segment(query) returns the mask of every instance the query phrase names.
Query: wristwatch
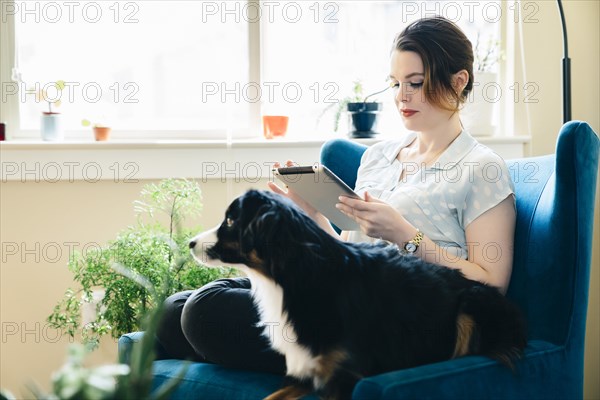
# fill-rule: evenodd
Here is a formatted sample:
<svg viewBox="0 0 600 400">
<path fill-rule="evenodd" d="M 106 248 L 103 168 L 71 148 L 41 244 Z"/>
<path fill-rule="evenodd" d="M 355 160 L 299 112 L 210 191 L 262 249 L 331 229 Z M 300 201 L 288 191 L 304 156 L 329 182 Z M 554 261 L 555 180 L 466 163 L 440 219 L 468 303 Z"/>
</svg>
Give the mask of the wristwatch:
<svg viewBox="0 0 600 400">
<path fill-rule="evenodd" d="M 403 249 L 404 254 L 414 254 L 417 250 L 424 236 L 422 232 L 420 232 L 417 228 L 417 233 L 415 237 L 404 245 Z"/>
</svg>

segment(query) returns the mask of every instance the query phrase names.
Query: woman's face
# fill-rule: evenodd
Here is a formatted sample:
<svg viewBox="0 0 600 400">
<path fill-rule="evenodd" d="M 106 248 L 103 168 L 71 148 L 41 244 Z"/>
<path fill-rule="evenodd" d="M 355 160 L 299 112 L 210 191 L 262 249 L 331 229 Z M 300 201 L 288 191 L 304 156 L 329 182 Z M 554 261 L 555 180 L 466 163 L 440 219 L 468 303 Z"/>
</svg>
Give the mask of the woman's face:
<svg viewBox="0 0 600 400">
<path fill-rule="evenodd" d="M 390 78 L 394 86 L 394 100 L 403 120 L 405 127 L 409 130 L 418 132 L 432 130 L 444 123 L 447 123 L 453 112 L 444 110 L 431 104 L 427 101 L 423 90 L 424 74 L 424 69 L 422 60 L 419 54 L 411 51 L 401 51 L 395 50 L 391 57 L 391 69 Z"/>
</svg>

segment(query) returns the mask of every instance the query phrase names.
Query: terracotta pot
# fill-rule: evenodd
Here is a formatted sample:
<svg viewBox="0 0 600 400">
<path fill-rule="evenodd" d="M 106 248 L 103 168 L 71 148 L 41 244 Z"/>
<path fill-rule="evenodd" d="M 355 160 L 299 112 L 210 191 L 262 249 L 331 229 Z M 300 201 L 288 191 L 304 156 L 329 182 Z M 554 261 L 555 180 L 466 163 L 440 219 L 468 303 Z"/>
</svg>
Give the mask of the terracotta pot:
<svg viewBox="0 0 600 400">
<path fill-rule="evenodd" d="M 95 127 L 93 128 L 95 140 L 98 141 L 107 141 L 110 135 L 111 129 L 110 127 Z"/>
<path fill-rule="evenodd" d="M 263 131 L 265 138 L 270 139 L 277 136 L 285 136 L 288 126 L 289 118 L 288 116 L 284 116 L 265 115 L 263 118 Z"/>
</svg>

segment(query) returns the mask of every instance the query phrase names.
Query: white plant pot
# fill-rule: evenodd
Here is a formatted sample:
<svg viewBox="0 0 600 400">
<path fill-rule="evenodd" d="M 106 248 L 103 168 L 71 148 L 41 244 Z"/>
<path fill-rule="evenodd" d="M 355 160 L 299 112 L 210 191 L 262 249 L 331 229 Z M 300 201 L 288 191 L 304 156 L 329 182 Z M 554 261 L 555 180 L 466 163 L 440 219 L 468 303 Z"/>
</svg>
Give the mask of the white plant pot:
<svg viewBox="0 0 600 400">
<path fill-rule="evenodd" d="M 44 113 L 41 117 L 41 134 L 42 140 L 47 141 L 61 141 L 64 139 L 64 135 L 62 127 L 62 122 L 61 115 L 57 113 L 47 114 L 49 113 Z"/>
<path fill-rule="evenodd" d="M 475 136 L 490 136 L 495 134 L 497 128 L 493 123 L 493 117 L 494 111 L 500 104 L 502 93 L 497 74 L 489 72 L 477 72 L 475 76 L 473 89 L 467 100 L 465 105 L 461 113 L 461 118 L 466 130 L 471 134 Z"/>
</svg>

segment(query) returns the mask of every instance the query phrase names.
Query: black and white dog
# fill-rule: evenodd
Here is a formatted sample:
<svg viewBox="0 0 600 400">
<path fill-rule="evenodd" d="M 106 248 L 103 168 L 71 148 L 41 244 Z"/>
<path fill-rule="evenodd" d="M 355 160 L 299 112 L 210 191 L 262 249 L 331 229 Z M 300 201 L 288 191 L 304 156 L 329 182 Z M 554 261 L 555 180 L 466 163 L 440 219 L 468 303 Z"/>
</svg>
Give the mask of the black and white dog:
<svg viewBox="0 0 600 400">
<path fill-rule="evenodd" d="M 280 195 L 263 191 L 249 191 L 232 202 L 221 225 L 194 238 L 190 243 L 194 257 L 204 264 L 235 266 L 245 272 L 251 281 L 253 293 L 262 321 L 272 328 L 268 336 L 274 349 L 285 355 L 290 384 L 271 395 L 270 399 L 296 398 L 316 389 L 322 397 L 348 399 L 358 379 L 388 371 L 417 366 L 471 354 L 487 355 L 508 365 L 520 355 L 526 344 L 524 323 L 517 309 L 495 288 L 467 279 L 459 271 L 425 262 L 418 257 L 401 255 L 395 246 L 347 243 L 336 239 L 324 231 L 298 207 Z"/>
</svg>

